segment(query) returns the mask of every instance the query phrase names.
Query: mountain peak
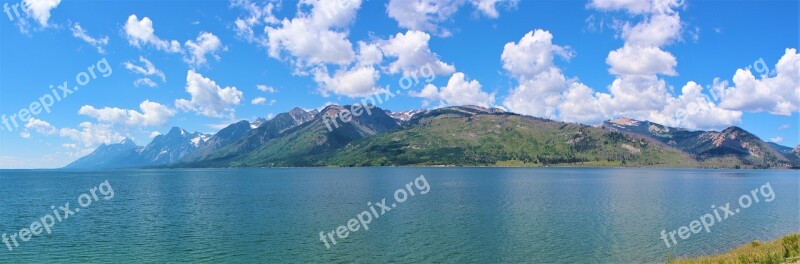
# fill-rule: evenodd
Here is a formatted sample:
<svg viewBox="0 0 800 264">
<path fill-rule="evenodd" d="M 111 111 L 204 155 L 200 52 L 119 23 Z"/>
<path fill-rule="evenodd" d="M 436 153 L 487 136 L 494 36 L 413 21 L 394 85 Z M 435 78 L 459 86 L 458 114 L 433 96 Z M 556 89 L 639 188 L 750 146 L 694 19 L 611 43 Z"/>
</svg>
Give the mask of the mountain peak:
<svg viewBox="0 0 800 264">
<path fill-rule="evenodd" d="M 329 116 L 333 116 L 346 109 L 342 106 L 336 104 L 332 104 L 324 107 L 320 112 L 321 113 Z"/>
<path fill-rule="evenodd" d="M 641 121 L 625 117 L 622 117 L 614 119 L 607 121 L 608 122 L 614 124 L 627 126 L 631 126 L 638 125 Z"/>
<path fill-rule="evenodd" d="M 119 144 L 126 145 L 131 145 L 135 146 L 136 145 L 134 141 L 131 139 L 127 137 L 126 138 L 119 142 Z"/>
<path fill-rule="evenodd" d="M 291 114 L 304 114 L 308 112 L 299 107 L 295 107 L 288 112 Z"/>
<path fill-rule="evenodd" d="M 178 127 L 172 127 L 168 133 L 166 134 L 178 134 L 178 133 L 182 135 L 186 133 L 182 128 Z"/>
<path fill-rule="evenodd" d="M 720 132 L 723 133 L 729 134 L 732 133 L 746 133 L 750 134 L 747 131 L 737 126 L 731 126 Z"/>
<path fill-rule="evenodd" d="M 258 117 L 260 118 L 258 118 L 252 122 L 250 122 L 250 126 L 253 130 L 254 129 L 263 125 L 267 120 L 263 118 Z"/>
</svg>

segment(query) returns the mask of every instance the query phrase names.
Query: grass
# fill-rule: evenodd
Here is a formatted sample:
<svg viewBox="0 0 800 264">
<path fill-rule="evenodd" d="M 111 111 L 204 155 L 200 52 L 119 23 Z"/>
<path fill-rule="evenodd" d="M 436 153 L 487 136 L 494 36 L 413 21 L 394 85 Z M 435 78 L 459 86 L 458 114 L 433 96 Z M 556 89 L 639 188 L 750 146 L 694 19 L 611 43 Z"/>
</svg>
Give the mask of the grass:
<svg viewBox="0 0 800 264">
<path fill-rule="evenodd" d="M 790 263 L 800 263 L 800 233 L 795 233 L 783 237 L 783 238 L 768 242 L 761 242 L 757 240 L 733 250 L 719 255 L 691 258 L 671 259 L 666 262 L 672 264 L 719 263 L 731 264 L 738 263 L 763 263 L 767 264 Z"/>
</svg>

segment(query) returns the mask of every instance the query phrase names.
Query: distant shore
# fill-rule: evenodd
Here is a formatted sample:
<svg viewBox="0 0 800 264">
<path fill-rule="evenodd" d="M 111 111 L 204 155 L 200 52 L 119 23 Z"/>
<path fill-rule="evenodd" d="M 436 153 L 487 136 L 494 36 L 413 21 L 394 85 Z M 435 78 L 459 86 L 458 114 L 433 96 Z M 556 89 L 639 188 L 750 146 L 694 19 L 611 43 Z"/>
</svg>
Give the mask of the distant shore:
<svg viewBox="0 0 800 264">
<path fill-rule="evenodd" d="M 757 240 L 730 251 L 716 255 L 693 258 L 687 258 L 669 259 L 666 263 L 673 264 L 715 263 L 800 263 L 800 233 L 794 233 L 772 241 L 766 242 L 761 242 Z"/>
</svg>

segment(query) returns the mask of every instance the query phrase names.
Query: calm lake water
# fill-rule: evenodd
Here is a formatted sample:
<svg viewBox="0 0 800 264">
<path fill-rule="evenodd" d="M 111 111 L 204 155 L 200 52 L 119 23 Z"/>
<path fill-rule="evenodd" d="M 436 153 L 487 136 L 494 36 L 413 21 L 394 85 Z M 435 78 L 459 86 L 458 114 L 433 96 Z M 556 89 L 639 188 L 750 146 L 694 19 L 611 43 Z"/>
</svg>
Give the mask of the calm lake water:
<svg viewBox="0 0 800 264">
<path fill-rule="evenodd" d="M 680 256 L 718 253 L 755 240 L 770 240 L 800 230 L 800 176 L 797 171 L 667 169 L 387 168 L 298 168 L 283 169 L 130 170 L 101 172 L 41 171 L 0 171 L 0 233 L 13 234 L 52 212 L 51 204 L 57 208 L 69 202 L 71 209 L 80 211 L 52 227 L 52 234 L 35 236 L 8 252 L 6 244 L 0 244 L 0 263 L 61 262 L 250 262 L 269 263 L 368 262 L 372 263 L 401 262 L 491 263 L 502 262 L 564 263 L 605 262 L 663 262 L 669 254 Z M 768 203 L 758 190 L 760 201 L 710 227 L 710 234 L 702 230 L 668 249 L 660 236 L 660 231 L 677 229 L 729 202 L 732 210 L 739 207 L 739 197 L 770 183 L 775 199 Z M 331 232 L 369 208 L 368 201 L 380 216 L 370 222 L 368 231 L 360 228 L 328 249 L 320 239 L 320 231 Z M 114 197 L 105 201 L 104 187 L 95 192 L 99 199 L 84 208 L 78 205 L 80 196 L 107 180 L 114 191 Z M 421 175 L 427 180 L 430 191 L 422 195 L 417 185 L 405 186 Z M 400 188 L 417 193 L 402 203 L 395 202 L 394 193 Z M 397 206 L 383 215 L 376 203 L 384 198 Z"/>
</svg>

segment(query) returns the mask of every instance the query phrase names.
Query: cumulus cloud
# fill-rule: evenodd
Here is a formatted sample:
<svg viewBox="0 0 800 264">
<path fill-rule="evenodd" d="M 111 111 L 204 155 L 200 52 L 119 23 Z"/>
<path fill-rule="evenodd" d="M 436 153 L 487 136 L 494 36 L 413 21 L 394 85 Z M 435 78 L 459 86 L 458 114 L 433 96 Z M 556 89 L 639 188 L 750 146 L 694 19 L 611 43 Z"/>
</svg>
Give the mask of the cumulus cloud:
<svg viewBox="0 0 800 264">
<path fill-rule="evenodd" d="M 104 46 L 108 45 L 109 39 L 107 35 L 101 38 L 97 38 L 90 36 L 86 30 L 81 27 L 79 23 L 74 23 L 70 28 L 72 32 L 73 36 L 84 41 L 97 49 L 98 53 L 102 54 L 105 53 Z"/>
<path fill-rule="evenodd" d="M 217 60 L 221 58 L 216 54 L 221 50 L 226 50 L 226 47 L 223 46 L 219 38 L 213 34 L 208 32 L 201 32 L 198 36 L 195 41 L 188 40 L 184 43 L 189 56 L 183 59 L 185 62 L 196 67 L 206 64 L 207 60 L 206 56 L 210 55 Z"/>
<path fill-rule="evenodd" d="M 733 77 L 733 86 L 729 87 L 727 81 L 715 80 L 715 94 L 721 98 L 720 106 L 727 109 L 754 112 L 768 112 L 773 114 L 789 116 L 794 112 L 800 112 L 800 56 L 795 48 L 788 48 L 775 66 L 773 74 L 764 74 L 758 77 L 753 74 L 750 69 L 738 69 Z"/>
<path fill-rule="evenodd" d="M 29 130 L 33 130 L 40 134 L 48 136 L 50 135 L 54 135 L 57 133 L 57 129 L 54 126 L 47 122 L 36 118 L 30 118 L 25 125 L 25 131 L 22 131 L 30 137 Z"/>
<path fill-rule="evenodd" d="M 57 7 L 60 4 L 61 0 L 23 0 L 23 5 L 26 6 L 25 12 L 33 18 L 43 27 L 48 27 L 48 21 L 51 15 L 51 11 Z"/>
<path fill-rule="evenodd" d="M 768 142 L 778 143 L 782 142 L 784 139 L 782 137 L 778 136 L 770 138 L 769 138 Z"/>
<path fill-rule="evenodd" d="M 59 130 L 59 136 L 69 138 L 84 145 L 84 146 L 88 147 L 103 143 L 108 144 L 119 142 L 123 140 L 123 136 L 113 130 L 113 126 L 110 124 L 96 124 L 89 122 L 84 122 L 80 124 L 78 129 L 70 128 L 63 128 Z"/>
<path fill-rule="evenodd" d="M 440 101 L 441 105 L 474 105 L 486 107 L 493 106 L 495 99 L 494 93 L 490 94 L 483 91 L 480 83 L 476 80 L 467 80 L 465 75 L 460 72 L 456 72 L 449 80 L 446 86 L 438 88 L 431 84 L 426 85 L 421 92 L 410 92 L 410 96 L 425 98 L 427 104 L 433 101 Z"/>
<path fill-rule="evenodd" d="M 676 58 L 671 54 L 653 46 L 647 47 L 627 45 L 619 49 L 610 52 L 605 62 L 611 66 L 609 72 L 616 75 L 650 75 L 661 74 L 673 76 L 678 74 L 675 70 L 677 63 Z"/>
<path fill-rule="evenodd" d="M 667 103 L 661 111 L 651 111 L 649 120 L 655 122 L 671 126 L 682 127 L 692 129 L 706 129 L 708 128 L 719 129 L 737 124 L 741 121 L 742 111 L 733 111 L 721 108 L 716 105 L 711 98 L 702 93 L 703 87 L 697 83 L 689 81 L 681 90 L 682 92 L 680 96 L 673 98 L 669 98 Z"/>
<path fill-rule="evenodd" d="M 511 90 L 503 103 L 511 111 L 524 114 L 550 118 L 556 118 L 556 107 L 562 99 L 562 94 L 568 87 L 566 78 L 558 67 L 556 67 L 553 61 L 556 56 L 570 59 L 573 55 L 569 48 L 556 45 L 552 43 L 553 35 L 547 31 L 538 29 L 527 33 L 521 38 L 518 43 L 510 42 L 505 45 L 501 58 L 505 70 L 518 81 L 518 86 Z"/>
<path fill-rule="evenodd" d="M 315 74 L 314 79 L 320 86 L 320 91 L 322 95 L 327 97 L 332 93 L 336 95 L 343 95 L 351 98 L 368 96 L 380 92 L 380 90 L 377 86 L 377 82 L 380 77 L 379 71 L 371 66 L 357 67 L 351 70 L 342 70 L 338 71 L 331 76 L 326 72 L 322 70 L 318 70 Z"/>
<path fill-rule="evenodd" d="M 575 122 L 589 124 L 595 124 L 608 118 L 607 114 L 603 113 L 599 100 L 595 96 L 595 91 L 583 83 L 573 82 L 568 90 L 564 94 L 564 100 L 558 103 L 559 119 L 568 122 Z"/>
<path fill-rule="evenodd" d="M 622 48 L 611 51 L 606 59 L 606 63 L 610 66 L 609 72 L 617 76 L 609 87 L 609 93 L 594 92 L 588 87 L 579 83 L 572 83 L 564 94 L 564 100 L 558 105 L 559 117 L 564 120 L 588 123 L 598 123 L 605 119 L 620 117 L 625 117 L 656 122 L 667 125 L 692 129 L 718 129 L 739 123 L 743 112 L 723 108 L 716 104 L 710 97 L 703 93 L 703 87 L 691 81 L 684 85 L 679 95 L 673 97 L 666 83 L 659 75 L 676 76 L 677 59 L 661 47 L 679 39 L 682 29 L 678 9 L 682 3 L 674 0 L 631 1 L 627 0 L 593 0 L 588 6 L 605 11 L 624 11 L 631 14 L 640 14 L 645 18 L 634 25 L 626 22 L 619 29 L 625 42 Z"/>
<path fill-rule="evenodd" d="M 428 65 L 436 75 L 446 75 L 455 72 L 455 67 L 439 60 L 438 55 L 434 54 L 429 47 L 428 43 L 430 39 L 430 35 L 424 32 L 418 31 L 409 31 L 404 34 L 400 32 L 386 40 L 381 42 L 380 48 L 384 55 L 388 57 L 396 58 L 396 60 L 390 63 L 388 67 L 388 72 L 392 74 L 401 73 L 407 75 L 414 72 L 418 72 L 422 67 Z"/>
<path fill-rule="evenodd" d="M 115 107 L 106 107 L 98 109 L 90 105 L 84 105 L 79 110 L 78 114 L 89 116 L 101 122 L 121 125 L 129 127 L 139 127 L 160 126 L 165 124 L 174 116 L 176 112 L 168 107 L 155 102 L 145 100 L 139 105 L 141 112 L 129 109 L 123 109 Z"/>
<path fill-rule="evenodd" d="M 301 69 L 305 67 L 326 64 L 348 64 L 354 60 L 355 54 L 351 43 L 347 38 L 348 32 L 341 29 L 350 24 L 361 4 L 361 0 L 344 0 L 340 1 L 300 1 L 297 16 L 291 20 L 287 19 L 282 20 L 279 26 L 267 26 L 265 30 L 268 36 L 269 56 L 280 59 L 283 54 L 288 54 L 297 68 Z M 304 13 L 300 7 L 311 6 L 310 13 Z"/>
<path fill-rule="evenodd" d="M 139 60 L 142 64 L 141 66 L 133 63 L 129 61 L 123 63 L 124 67 L 134 73 L 145 76 L 134 81 L 134 85 L 137 86 L 145 85 L 151 87 L 155 87 L 158 85 L 148 76 L 154 76 L 160 78 L 162 82 L 165 82 L 165 74 L 161 70 L 157 69 L 153 63 L 144 57 L 140 55 Z"/>
<path fill-rule="evenodd" d="M 679 14 L 675 13 L 669 14 L 660 14 L 654 15 L 646 19 L 646 21 L 633 25 L 626 23 L 622 29 L 622 36 L 628 45 L 645 46 L 661 46 L 672 42 L 679 39 L 682 28 Z"/>
<path fill-rule="evenodd" d="M 518 43 L 510 42 L 505 45 L 500 58 L 503 63 L 503 68 L 507 71 L 514 77 L 518 79 L 530 79 L 540 73 L 548 71 L 555 68 L 553 60 L 556 55 L 569 60 L 573 55 L 569 48 L 552 44 L 553 37 L 551 33 L 544 30 L 539 29 L 529 32 L 520 39 Z"/>
<path fill-rule="evenodd" d="M 155 35 L 155 31 L 153 27 L 153 21 L 148 17 L 144 17 L 140 20 L 135 14 L 131 14 L 128 18 L 124 26 L 125 33 L 130 44 L 136 47 L 141 47 L 145 45 L 150 45 L 159 50 L 174 53 L 179 53 L 183 51 L 180 44 L 177 40 L 166 41 Z"/>
<path fill-rule="evenodd" d="M 187 73 L 186 91 L 191 95 L 191 99 L 177 99 L 175 102 L 176 107 L 184 112 L 192 111 L 205 116 L 221 118 L 227 116 L 231 117 L 235 113 L 234 106 L 239 105 L 243 97 L 243 93 L 235 87 L 227 87 L 223 88 L 214 81 L 197 73 L 193 70 L 189 70 Z"/>
<path fill-rule="evenodd" d="M 608 88 L 609 93 L 597 92 L 575 79 L 565 77 L 561 70 L 553 63 L 554 57 L 570 58 L 574 55 L 569 49 L 552 43 L 553 36 L 548 32 L 540 29 L 527 34 L 517 43 L 511 42 L 505 45 L 501 59 L 505 70 L 518 81 L 518 86 L 511 90 L 503 103 L 509 110 L 520 113 L 572 122 L 597 124 L 605 120 L 617 117 L 626 117 L 693 129 L 716 129 L 740 123 L 742 112 L 720 108 L 711 98 L 703 93 L 703 87 L 694 82 L 687 83 L 681 90 L 681 95 L 672 96 L 665 81 L 659 78 L 658 74 L 673 75 L 677 74 L 674 69 L 677 62 L 673 56 L 656 46 L 644 46 L 627 43 L 622 48 L 610 52 L 607 61 L 610 67 L 609 71 L 617 76 Z M 668 43 L 660 37 L 655 37 L 653 42 Z"/>
</svg>

